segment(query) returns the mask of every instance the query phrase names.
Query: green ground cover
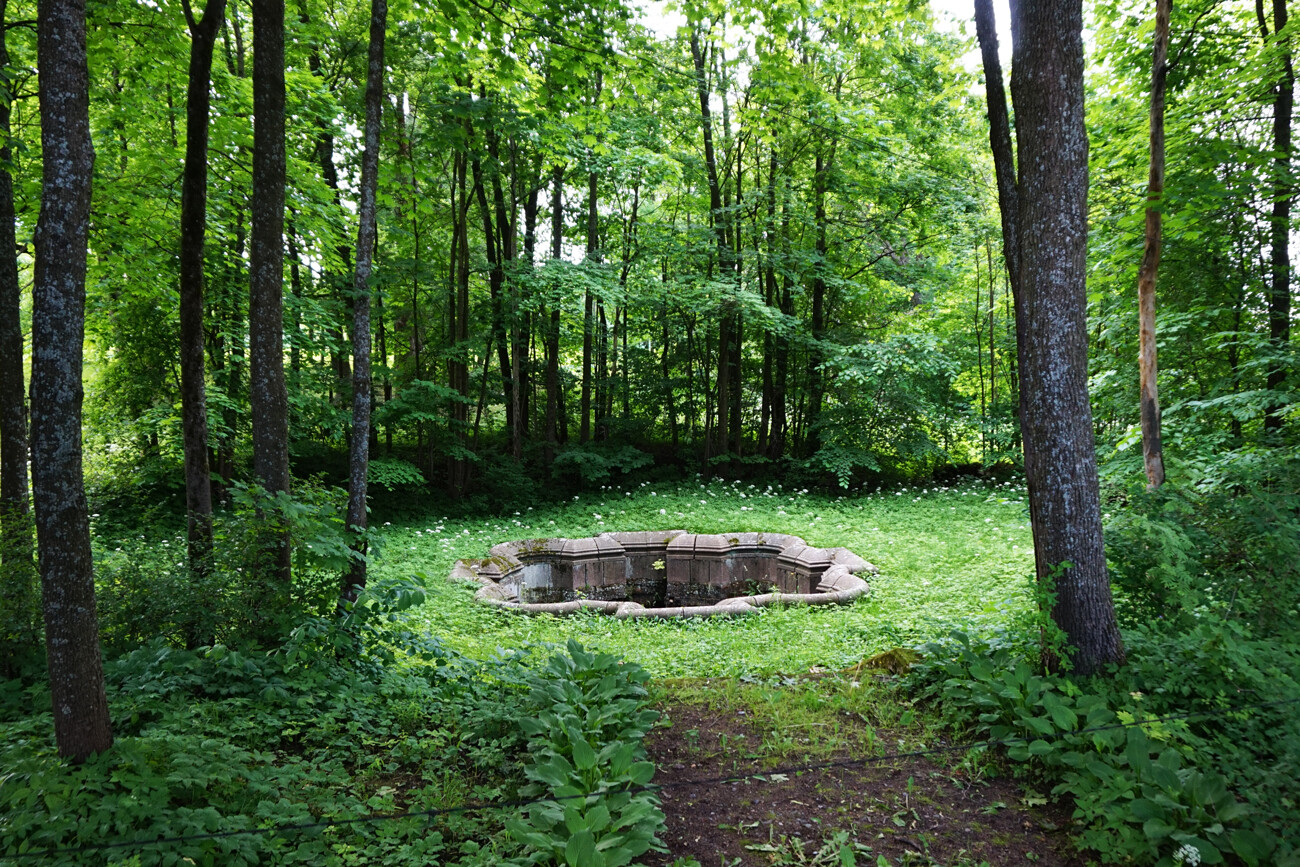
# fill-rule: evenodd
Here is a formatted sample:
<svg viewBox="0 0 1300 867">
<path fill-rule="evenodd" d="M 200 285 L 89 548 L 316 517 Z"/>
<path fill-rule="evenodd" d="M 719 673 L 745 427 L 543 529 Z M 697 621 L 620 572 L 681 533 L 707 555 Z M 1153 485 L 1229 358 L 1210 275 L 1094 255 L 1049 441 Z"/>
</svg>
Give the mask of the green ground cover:
<svg viewBox="0 0 1300 867">
<path fill-rule="evenodd" d="M 656 677 L 715 676 L 805 672 L 814 667 L 839 669 L 880 651 L 961 629 L 973 632 L 997 631 L 1029 613 L 1032 546 L 1023 483 L 970 480 L 949 486 L 928 485 L 841 496 L 742 482 L 644 483 L 625 489 L 611 486 L 558 505 L 535 507 L 506 516 L 431 520 L 384 526 L 376 577 L 427 574 L 429 601 L 412 615 L 416 623 L 450 647 L 472 657 L 483 658 L 532 643 L 562 643 L 569 638 L 642 664 Z M 474 584 L 444 580 L 456 559 L 483 557 L 499 541 L 553 536 L 574 537 L 644 529 L 683 529 L 693 532 L 765 531 L 797 534 L 815 546 L 846 546 L 880 568 L 868 595 L 851 606 L 819 608 L 775 608 L 735 620 L 621 621 L 594 613 L 575 617 L 531 616 L 499 611 L 473 602 Z"/>
<path fill-rule="evenodd" d="M 1300 653 L 1247 606 L 1219 608 L 1152 594 L 1186 574 L 1143 568 L 1143 544 L 1169 536 L 1154 519 L 1108 527 L 1129 661 L 1113 678 L 1086 680 L 1041 674 L 1025 491 L 1019 481 L 968 480 L 838 496 L 745 482 L 639 483 L 495 515 L 481 511 L 380 522 L 377 566 L 364 601 L 339 620 L 332 605 L 300 617 L 283 645 L 259 648 L 228 623 L 219 647 L 194 651 L 178 648 L 175 627 L 193 599 L 242 613 L 244 585 L 236 556 L 210 587 L 192 587 L 175 524 L 125 528 L 101 518 L 95 525 L 111 707 L 116 747 L 79 768 L 55 758 L 47 690 L 39 680 L 0 682 L 0 864 L 19 863 L 10 856 L 57 849 L 68 863 L 104 863 L 103 840 L 127 863 L 295 863 L 534 864 L 605 839 L 610 811 L 627 810 L 628 852 L 641 846 L 663 819 L 658 809 L 588 797 L 574 816 L 540 808 L 526 826 L 505 827 L 497 810 L 357 824 L 361 814 L 431 810 L 520 797 L 530 785 L 561 791 L 571 764 L 588 787 L 645 774 L 637 753 L 644 693 L 664 708 L 695 706 L 744 717 L 756 729 L 741 756 L 761 771 L 797 756 L 871 753 L 886 744 L 915 749 L 941 739 L 1027 738 L 1033 746 L 952 756 L 964 775 L 1013 770 L 1019 781 L 1073 803 L 1072 836 L 1104 861 L 1172 865 L 1190 851 L 1256 863 L 1297 864 L 1294 796 L 1300 737 L 1291 701 L 1300 701 Z M 505 540 L 657 528 L 794 533 L 819 546 L 848 546 L 881 568 L 869 595 L 847 607 L 765 609 L 746 618 L 649 622 L 519 615 L 474 603 L 474 584 L 446 580 L 455 558 L 481 557 Z M 317 559 L 297 574 L 302 606 L 335 586 L 328 532 L 301 535 Z M 526 733 L 526 720 L 570 712 L 575 697 L 590 704 L 589 722 L 622 707 L 616 733 L 548 726 Z M 1216 551 L 1203 541 L 1253 539 L 1227 511 L 1207 508 L 1187 551 Z M 904 678 L 879 678 L 882 660 L 828 677 L 884 650 L 930 643 L 926 656 Z M 1224 502 L 1248 517 L 1262 511 L 1236 493 Z M 626 674 L 630 689 L 605 694 L 609 672 Z M 197 833 L 176 846 L 129 843 Z M 1259 545 L 1277 548 L 1293 534 L 1284 527 Z M 248 522 L 237 513 L 224 524 L 233 539 Z M 267 834 L 262 830 L 307 822 L 314 827 Z M 334 526 L 331 509 L 311 527 Z M 407 579 L 420 572 L 427 592 Z"/>
</svg>

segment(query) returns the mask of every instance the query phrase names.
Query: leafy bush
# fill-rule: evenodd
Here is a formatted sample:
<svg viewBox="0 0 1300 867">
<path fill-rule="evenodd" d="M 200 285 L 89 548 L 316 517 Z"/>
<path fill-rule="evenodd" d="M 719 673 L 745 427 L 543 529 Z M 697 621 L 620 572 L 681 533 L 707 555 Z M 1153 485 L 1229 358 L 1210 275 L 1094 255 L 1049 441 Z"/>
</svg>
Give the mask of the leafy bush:
<svg viewBox="0 0 1300 867">
<path fill-rule="evenodd" d="M 522 689 L 513 687 L 525 677 L 519 655 L 492 663 L 467 663 L 427 637 L 412 643 L 399 627 L 396 609 L 422 599 L 417 587 L 411 584 L 371 587 L 342 618 L 309 619 L 280 650 L 264 653 L 220 646 L 200 651 L 181 650 L 156 640 L 106 664 L 116 743 L 80 767 L 56 757 L 47 691 L 35 688 L 0 698 L 0 799 L 0 862 L 24 853 L 110 844 L 116 848 L 66 852 L 39 863 L 232 864 L 281 863 L 499 864 L 509 843 L 490 816 L 414 817 L 263 834 L 261 828 L 440 808 L 513 795 L 520 768 L 518 718 L 533 711 Z M 126 845 L 131 841 L 208 833 L 215 837 L 161 845 Z"/>
<path fill-rule="evenodd" d="M 0 536 L 0 590 L 3 594 L 4 604 L 0 606 L 0 679 L 29 677 L 43 668 L 39 578 L 32 550 L 33 523 L 30 510 L 23 515 L 13 513 L 3 516 L 5 525 Z"/>
<path fill-rule="evenodd" d="M 593 443 L 565 448 L 557 453 L 551 472 L 556 478 L 577 477 L 585 484 L 607 481 L 613 473 L 626 474 L 650 464 L 653 460 L 650 455 L 632 446 L 617 446 Z"/>
<path fill-rule="evenodd" d="M 407 461 L 393 458 L 372 458 L 368 465 L 368 484 L 391 492 L 427 484 L 425 479 L 419 468 Z"/>
<path fill-rule="evenodd" d="M 975 738 L 1009 743 L 1007 757 L 1027 764 L 1028 772 L 1054 784 L 1053 794 L 1072 796 L 1080 846 L 1096 850 L 1106 862 L 1139 861 L 1169 867 L 1182 862 L 1222 863 L 1226 855 L 1250 864 L 1259 864 L 1277 853 L 1278 839 L 1253 804 L 1240 802 L 1229 789 L 1229 778 L 1215 769 L 1212 757 L 1197 747 L 1203 742 L 1186 719 L 1171 719 L 1151 712 L 1139 690 L 1123 695 L 1115 684 L 1104 692 L 1089 692 L 1067 678 L 1037 674 L 1032 666 L 1007 648 L 991 648 L 955 632 L 954 643 L 925 645 L 928 660 L 917 666 L 912 676 L 922 695 L 937 700 L 947 715 Z"/>
<path fill-rule="evenodd" d="M 1148 713 L 1159 716 L 1212 710 L 1215 715 L 1189 719 L 1185 736 L 1198 767 L 1212 768 L 1227 779 L 1228 786 L 1251 806 L 1255 824 L 1268 827 L 1279 839 L 1278 863 L 1293 859 L 1300 832 L 1300 713 L 1300 647 L 1275 638 L 1261 639 L 1241 622 L 1206 616 L 1185 631 L 1167 625 L 1134 628 L 1126 633 L 1130 662 L 1109 682 L 1098 682 L 1098 687 L 1119 696 L 1139 694 Z M 1242 705 L 1254 705 L 1246 711 L 1227 712 Z"/>
<path fill-rule="evenodd" d="M 655 838 L 665 825 L 657 797 L 645 790 L 630 790 L 648 784 L 654 771 L 641 742 L 658 713 L 644 709 L 648 674 L 637 665 L 625 665 L 609 654 L 585 652 L 576 641 L 568 641 L 568 654 L 553 655 L 542 672 L 530 678 L 530 700 L 538 709 L 535 717 L 519 720 L 527 735 L 530 760 L 524 771 L 530 782 L 520 792 L 527 797 L 546 795 L 559 799 L 528 805 L 521 817 L 506 819 L 508 832 L 532 851 L 515 864 L 565 864 L 574 867 L 621 867 L 648 850 L 664 851 Z"/>
<path fill-rule="evenodd" d="M 173 645 L 194 647 L 216 643 L 235 644 L 250 640 L 275 644 L 306 618 L 333 610 L 338 594 L 338 576 L 354 554 L 344 524 L 345 492 L 308 480 L 297 482 L 293 493 L 269 494 L 257 486 L 236 485 L 232 490 L 234 507 L 214 516 L 215 551 L 207 570 L 192 570 L 183 531 L 163 538 L 140 536 L 119 541 L 110 551 L 102 544 L 96 552 L 96 589 L 102 641 L 108 652 L 123 652 L 160 636 Z M 259 574 L 268 541 L 287 531 L 293 546 L 293 584 L 286 588 Z"/>
<path fill-rule="evenodd" d="M 1138 488 L 1112 493 L 1111 500 L 1121 506 L 1113 509 L 1105 528 L 1113 581 L 1120 592 L 1117 601 L 1125 623 L 1135 625 L 1162 619 L 1189 626 L 1198 610 L 1207 609 L 1248 624 L 1260 635 L 1294 636 L 1300 629 L 1300 524 L 1300 452 L 1238 450 L 1202 466 L 1191 467 L 1188 482 L 1168 483 L 1151 493 Z"/>
</svg>

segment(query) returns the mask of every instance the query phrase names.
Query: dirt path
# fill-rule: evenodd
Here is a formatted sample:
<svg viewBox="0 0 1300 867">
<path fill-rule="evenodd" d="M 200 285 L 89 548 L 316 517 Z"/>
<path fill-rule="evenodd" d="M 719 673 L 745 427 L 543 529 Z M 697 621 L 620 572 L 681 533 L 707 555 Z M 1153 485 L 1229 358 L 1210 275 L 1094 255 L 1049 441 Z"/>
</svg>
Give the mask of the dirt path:
<svg viewBox="0 0 1300 867">
<path fill-rule="evenodd" d="M 695 857 L 703 867 L 738 867 L 788 864 L 875 865 L 882 854 L 892 865 L 1083 865 L 1060 826 L 1068 819 L 1061 811 L 1024 805 L 1021 786 L 1006 778 L 972 782 L 943 764 L 944 754 L 927 759 L 902 759 L 785 774 L 767 772 L 775 765 L 751 751 L 763 736 L 738 712 L 685 703 L 668 703 L 659 707 L 669 725 L 652 730 L 645 744 L 658 769 L 654 781 L 666 786 L 661 795 L 667 820 L 666 842 L 670 855 L 646 863 L 668 865 L 678 858 Z M 688 781 L 759 773 L 763 779 L 684 786 Z M 826 759 L 780 761 L 780 766 L 828 763 L 856 758 L 846 754 Z M 891 742 L 886 732 L 878 732 L 882 745 Z M 840 852 L 846 849 L 855 856 L 847 861 Z"/>
</svg>

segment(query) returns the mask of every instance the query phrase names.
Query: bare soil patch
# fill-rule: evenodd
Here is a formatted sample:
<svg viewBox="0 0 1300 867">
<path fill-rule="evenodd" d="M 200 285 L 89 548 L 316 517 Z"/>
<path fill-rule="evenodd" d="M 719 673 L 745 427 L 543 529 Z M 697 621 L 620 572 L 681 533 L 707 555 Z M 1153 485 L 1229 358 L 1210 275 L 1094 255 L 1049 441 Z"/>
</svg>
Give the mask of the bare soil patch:
<svg viewBox="0 0 1300 867">
<path fill-rule="evenodd" d="M 667 865 L 679 858 L 694 857 L 705 867 L 841 862 L 812 860 L 822 843 L 837 831 L 847 832 L 849 841 L 870 850 L 858 849 L 856 863 L 874 865 L 881 854 L 895 864 L 1084 865 L 1064 831 L 1069 816 L 1060 807 L 1027 805 L 1020 785 L 1006 778 L 972 780 L 944 760 L 960 761 L 956 753 L 781 773 L 782 767 L 830 764 L 863 758 L 846 752 L 827 759 L 773 761 L 755 750 L 763 737 L 743 711 L 668 700 L 658 708 L 670 724 L 651 731 L 645 744 L 655 765 L 668 827 L 663 839 L 670 853 L 646 863 Z M 899 742 L 892 732 L 876 731 L 880 754 Z M 692 781 L 751 775 L 760 778 L 692 785 Z M 804 861 L 795 854 L 802 847 Z"/>
</svg>

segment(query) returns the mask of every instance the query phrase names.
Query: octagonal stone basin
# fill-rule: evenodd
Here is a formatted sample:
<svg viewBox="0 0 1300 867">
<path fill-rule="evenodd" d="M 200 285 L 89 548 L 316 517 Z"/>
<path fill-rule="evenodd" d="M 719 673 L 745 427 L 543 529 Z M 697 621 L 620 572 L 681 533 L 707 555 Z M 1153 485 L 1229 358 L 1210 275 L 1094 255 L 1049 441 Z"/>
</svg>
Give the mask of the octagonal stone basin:
<svg viewBox="0 0 1300 867">
<path fill-rule="evenodd" d="M 477 599 L 487 604 L 524 613 L 568 614 L 587 608 L 621 618 L 652 617 L 659 618 L 745 614 L 770 604 L 834 604 L 850 602 L 868 591 L 868 583 L 859 575 L 875 573 L 877 568 L 845 548 L 815 548 L 796 536 L 768 533 L 694 534 L 678 530 L 603 534 L 592 538 L 571 539 L 555 538 L 507 542 L 494 546 L 486 559 L 457 561 L 450 578 L 478 581 Z"/>
</svg>

